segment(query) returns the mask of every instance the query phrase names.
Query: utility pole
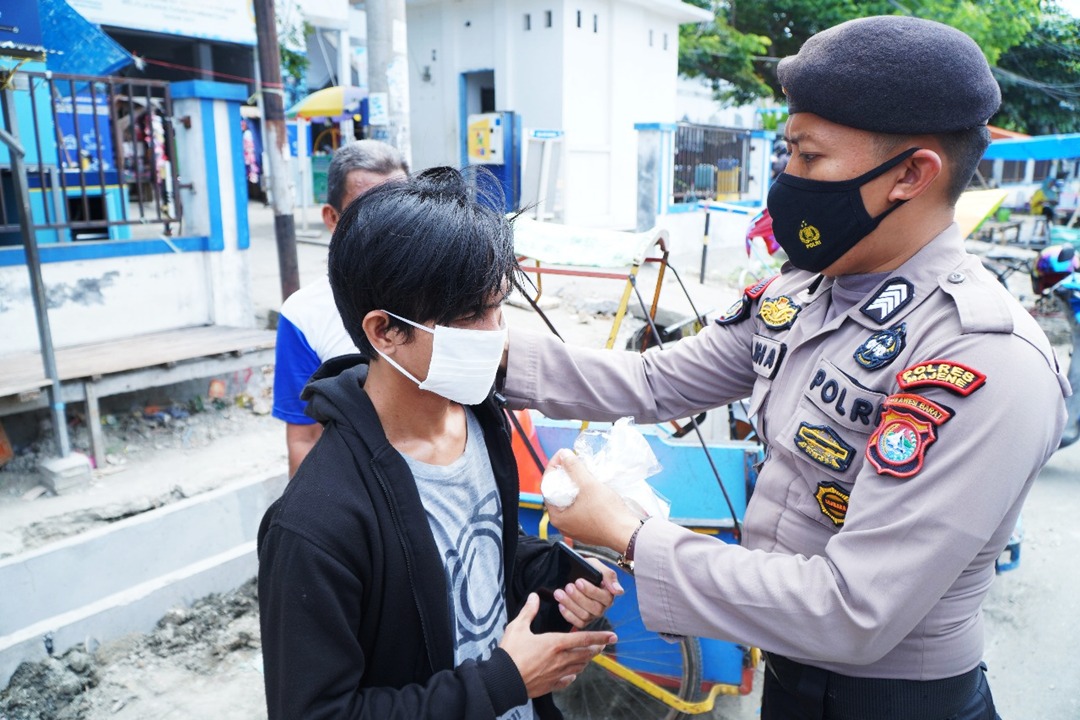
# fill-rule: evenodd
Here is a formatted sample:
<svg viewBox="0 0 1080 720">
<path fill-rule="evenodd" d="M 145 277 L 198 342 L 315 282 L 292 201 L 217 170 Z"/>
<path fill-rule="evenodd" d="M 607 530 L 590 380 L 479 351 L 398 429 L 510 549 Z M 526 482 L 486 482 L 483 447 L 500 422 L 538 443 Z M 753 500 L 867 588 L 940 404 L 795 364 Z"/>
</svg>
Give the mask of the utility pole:
<svg viewBox="0 0 1080 720">
<path fill-rule="evenodd" d="M 369 121 L 373 130 L 373 138 L 389 143 L 398 149 L 411 167 L 411 148 L 409 118 L 409 84 L 405 0 L 366 0 L 369 62 Z"/>
<path fill-rule="evenodd" d="M 269 184 L 273 204 L 275 237 L 277 246 L 282 299 L 286 299 L 299 288 L 299 279 L 294 216 L 294 201 L 288 173 L 287 135 L 285 126 L 284 97 L 280 66 L 280 56 L 273 0 L 254 0 L 257 37 L 259 74 L 261 78 L 260 92 L 263 100 L 263 115 L 268 160 Z"/>
</svg>

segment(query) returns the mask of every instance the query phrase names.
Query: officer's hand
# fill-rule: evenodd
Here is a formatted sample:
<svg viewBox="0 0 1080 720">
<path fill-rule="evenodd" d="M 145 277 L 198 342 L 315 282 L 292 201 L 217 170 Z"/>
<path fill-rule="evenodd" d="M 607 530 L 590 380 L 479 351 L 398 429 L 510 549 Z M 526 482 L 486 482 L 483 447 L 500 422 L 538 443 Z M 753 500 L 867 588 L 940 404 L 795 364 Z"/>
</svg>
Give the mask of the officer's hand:
<svg viewBox="0 0 1080 720">
<path fill-rule="evenodd" d="M 614 570 L 595 558 L 586 558 L 588 562 L 603 574 L 602 586 L 598 587 L 583 579 L 579 579 L 561 589 L 556 589 L 553 594 L 556 601 L 558 601 L 561 614 L 574 627 L 582 629 L 599 617 L 612 605 L 615 596 L 623 594 L 624 590 L 618 581 Z"/>
<path fill-rule="evenodd" d="M 529 698 L 535 698 L 567 687 L 603 647 L 617 641 L 616 635 L 608 631 L 533 634 L 529 627 L 539 608 L 539 596 L 531 592 L 520 614 L 508 624 L 499 645 L 511 657 L 525 684 Z"/>
<path fill-rule="evenodd" d="M 563 534 L 580 542 L 607 547 L 619 553 L 623 552 L 633 533 L 640 525 L 640 520 L 626 505 L 618 494 L 608 486 L 596 480 L 579 457 L 569 450 L 559 450 L 548 467 L 562 466 L 579 489 L 579 493 L 575 501 L 567 508 L 548 507 L 549 519 Z"/>
</svg>

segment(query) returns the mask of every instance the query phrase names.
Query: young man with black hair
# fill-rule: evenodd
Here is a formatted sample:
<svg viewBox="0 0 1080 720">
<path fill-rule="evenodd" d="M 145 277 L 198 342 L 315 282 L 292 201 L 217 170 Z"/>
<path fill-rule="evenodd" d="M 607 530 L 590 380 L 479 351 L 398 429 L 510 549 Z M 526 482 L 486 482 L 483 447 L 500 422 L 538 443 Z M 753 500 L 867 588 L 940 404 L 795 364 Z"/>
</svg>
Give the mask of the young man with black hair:
<svg viewBox="0 0 1080 720">
<path fill-rule="evenodd" d="M 265 514 L 258 538 L 260 615 L 269 718 L 305 718 L 528 720 L 561 717 L 549 693 L 569 684 L 603 645 L 616 641 L 612 632 L 563 632 L 597 619 L 621 590 L 611 569 L 604 569 L 604 588 L 558 578 L 556 550 L 550 544 L 521 534 L 517 520 L 518 484 L 505 414 L 493 399 L 492 387 L 506 336 L 500 309 L 516 269 L 511 228 L 502 214 L 474 202 L 463 176 L 449 168 L 439 168 L 368 190 L 343 213 L 330 245 L 329 280 L 344 325 L 362 353 L 323 366 L 305 393 L 309 413 L 323 425 L 323 434 L 281 497 Z M 557 605 L 532 633 L 540 586 L 551 588 Z"/>
<path fill-rule="evenodd" d="M 988 143 L 986 123 L 998 108 L 1001 94 L 981 50 L 970 38 L 953 28 L 911 16 L 861 18 L 818 33 L 776 67 L 791 111 L 784 134 L 792 156 L 770 190 L 768 205 L 776 238 L 791 259 L 780 275 L 749 287 L 723 317 L 695 336 L 646 355 L 581 350 L 542 336 L 511 333 L 504 393 L 514 405 L 536 406 L 548 416 L 603 420 L 632 414 L 642 423 L 685 417 L 744 398 L 767 452 L 744 518 L 742 546 L 724 544 L 656 518 L 641 523 L 572 456 L 557 456 L 581 488 L 576 502 L 565 510 L 550 509 L 553 524 L 575 539 L 612 548 L 634 565 L 641 616 L 651 630 L 723 638 L 762 647 L 767 656 L 761 718 L 765 720 L 992 720 L 997 714 L 984 672 L 981 606 L 1030 486 L 1059 443 L 1069 389 L 1044 334 L 1029 315 L 965 247 L 953 211 Z"/>
</svg>

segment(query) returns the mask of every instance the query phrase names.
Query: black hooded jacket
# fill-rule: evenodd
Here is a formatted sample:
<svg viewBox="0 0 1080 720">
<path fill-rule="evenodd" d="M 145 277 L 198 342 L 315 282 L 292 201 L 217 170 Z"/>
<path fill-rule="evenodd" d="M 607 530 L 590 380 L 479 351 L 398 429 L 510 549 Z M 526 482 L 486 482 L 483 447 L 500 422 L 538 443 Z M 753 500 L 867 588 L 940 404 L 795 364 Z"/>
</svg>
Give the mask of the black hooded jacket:
<svg viewBox="0 0 1080 720">
<path fill-rule="evenodd" d="M 309 414 L 324 425 L 324 432 L 281 496 L 265 513 L 258 536 L 260 617 L 269 719 L 330 718 L 490 720 L 527 701 L 526 687 L 508 654 L 499 647 L 486 661 L 467 660 L 455 668 L 453 626 L 448 607 L 445 572 L 412 475 L 405 460 L 389 443 L 363 385 L 368 365 L 358 355 L 324 364 L 305 390 Z M 514 619 L 527 596 L 553 568 L 552 546 L 541 540 L 520 535 L 518 520 L 518 479 L 505 417 L 491 399 L 472 408 L 482 427 L 502 504 L 505 592 L 508 617 Z M 549 695 L 533 701 L 536 714 L 544 720 L 562 717 Z"/>
</svg>

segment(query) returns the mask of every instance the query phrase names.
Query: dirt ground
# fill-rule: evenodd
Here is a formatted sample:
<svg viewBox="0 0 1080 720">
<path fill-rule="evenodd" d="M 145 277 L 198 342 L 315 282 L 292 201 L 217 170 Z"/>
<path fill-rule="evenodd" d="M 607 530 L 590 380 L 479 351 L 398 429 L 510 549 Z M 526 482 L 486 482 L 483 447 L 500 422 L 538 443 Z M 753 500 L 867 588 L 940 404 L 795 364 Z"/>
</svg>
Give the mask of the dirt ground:
<svg viewBox="0 0 1080 720">
<path fill-rule="evenodd" d="M 0 556 L 19 554 L 41 544 L 245 478 L 285 470 L 283 425 L 261 412 L 272 370 L 230 377 L 227 397 L 215 404 L 200 383 L 114 400 L 106 415 L 110 460 L 88 487 L 59 497 L 39 493 L 33 454 L 43 448 L 23 443 L 25 454 L 0 470 Z M 265 715 L 254 585 L 250 582 L 237 590 L 169 611 L 152 634 L 128 636 L 99 646 L 92 640 L 44 663 L 22 666 L 0 697 L 0 720 L 203 718 L 262 720 Z M 1080 504 L 1080 443 L 1055 455 L 1036 483 L 1023 514 L 1024 541 L 1021 567 L 998 577 L 985 605 L 987 649 L 991 683 L 1002 718 L 1080 719 L 1080 675 L 1074 668 L 1080 642 L 1076 597 L 1080 597 L 1080 527 L 1075 516 Z M 553 313 L 567 340 L 599 346 L 607 335 L 612 292 L 579 280 L 550 284 L 548 296 L 560 299 Z M 269 234 L 252 272 L 260 312 L 275 305 L 274 262 Z M 751 720 L 758 716 L 756 695 L 743 698 L 721 698 L 711 720 Z M 694 288 L 700 309 L 723 310 L 735 296 L 731 287 Z M 309 245 L 301 247 L 301 270 L 309 278 L 322 271 L 325 248 Z M 511 308 L 507 313 L 510 326 L 541 327 L 534 315 Z M 72 443 L 86 447 L 85 429 L 75 424 Z M 620 337 L 620 345 L 640 323 L 630 320 Z"/>
</svg>

